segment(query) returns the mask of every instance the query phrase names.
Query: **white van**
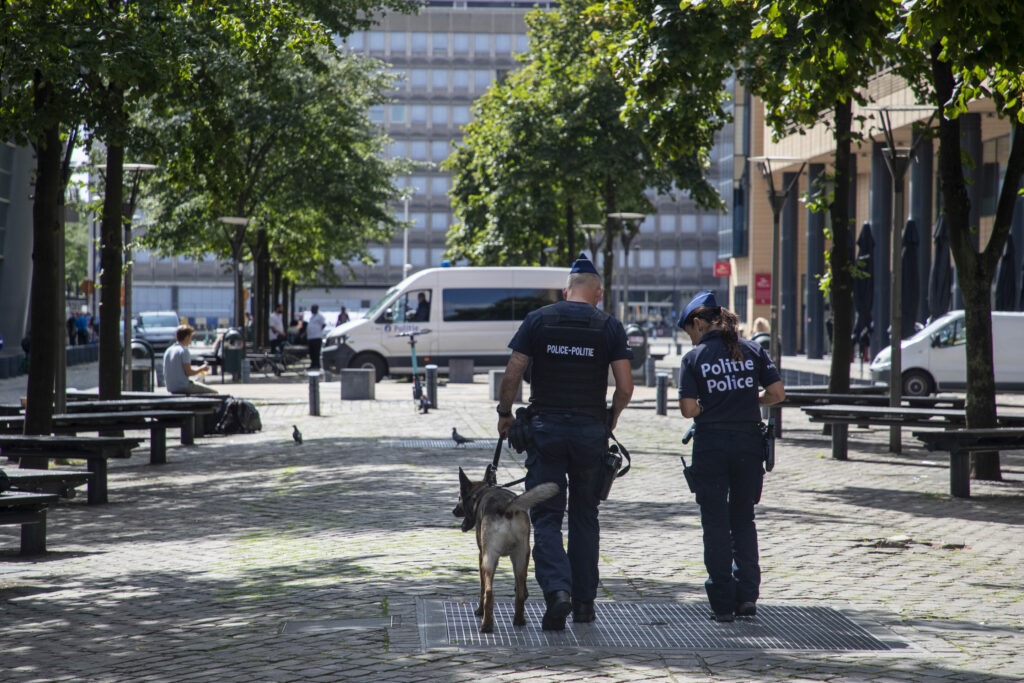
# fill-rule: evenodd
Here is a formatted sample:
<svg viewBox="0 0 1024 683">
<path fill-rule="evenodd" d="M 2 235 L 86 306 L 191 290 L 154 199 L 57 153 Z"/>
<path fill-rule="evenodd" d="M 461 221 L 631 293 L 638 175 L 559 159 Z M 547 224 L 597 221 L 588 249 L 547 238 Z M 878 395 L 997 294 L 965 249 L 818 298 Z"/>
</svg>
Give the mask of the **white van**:
<svg viewBox="0 0 1024 683">
<path fill-rule="evenodd" d="M 414 331 L 430 331 L 415 338 L 418 367 L 433 362 L 441 373 L 447 373 L 450 359 L 473 359 L 475 369 L 504 369 L 510 352 L 507 346 L 527 313 L 561 299 L 569 272 L 567 268 L 517 267 L 448 267 L 427 269 L 410 276 L 391 289 L 359 319 L 337 327 L 325 338 L 322 359 L 324 368 L 335 373 L 345 368 L 374 368 L 378 381 L 388 374 L 409 374 L 412 370 L 409 337 L 397 335 Z"/>
<path fill-rule="evenodd" d="M 937 391 L 965 389 L 966 385 L 966 338 L 964 310 L 956 310 L 943 315 L 901 343 L 902 394 L 909 396 L 923 396 Z M 1024 391 L 1024 354 L 1020 351 L 1024 343 L 1024 312 L 992 312 L 993 359 L 996 391 Z M 870 365 L 871 377 L 877 381 L 888 382 L 891 365 L 891 347 L 886 347 L 879 352 Z"/>
</svg>

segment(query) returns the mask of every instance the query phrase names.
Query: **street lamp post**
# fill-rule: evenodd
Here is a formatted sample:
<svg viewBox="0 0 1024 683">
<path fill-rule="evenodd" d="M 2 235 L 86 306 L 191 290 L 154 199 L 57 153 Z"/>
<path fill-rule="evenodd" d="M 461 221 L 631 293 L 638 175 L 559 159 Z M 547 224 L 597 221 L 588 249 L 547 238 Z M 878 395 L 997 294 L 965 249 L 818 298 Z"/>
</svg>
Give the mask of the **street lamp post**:
<svg viewBox="0 0 1024 683">
<path fill-rule="evenodd" d="M 890 350 L 889 403 L 890 407 L 897 407 L 901 404 L 902 381 L 902 360 L 901 355 L 902 327 L 902 228 L 904 221 L 904 184 L 906 172 L 917 147 L 924 138 L 920 136 L 908 147 L 897 147 L 891 121 L 891 111 L 930 111 L 934 113 L 934 107 L 924 106 L 904 107 L 873 107 L 868 109 L 878 112 L 883 132 L 885 148 L 883 155 L 893 182 L 892 222 L 891 231 L 890 330 Z M 901 429 L 899 425 L 891 425 L 889 447 L 892 453 L 901 453 Z"/>
<path fill-rule="evenodd" d="M 596 265 L 596 250 L 601 248 L 604 240 L 604 232 L 605 226 L 602 224 L 589 223 L 585 224 L 581 224 L 580 228 L 586 236 L 590 250 L 590 257 Z M 600 233 L 600 236 L 595 239 L 596 233 Z M 569 256 L 576 257 L 575 253 Z"/>
<path fill-rule="evenodd" d="M 131 351 L 132 327 L 132 305 L 133 271 L 131 241 L 132 237 L 131 233 L 141 177 L 141 173 L 155 170 L 157 165 L 141 163 L 124 163 L 122 169 L 132 175 L 132 183 L 128 204 L 125 211 L 127 219 L 124 223 L 124 239 L 123 243 L 124 257 L 124 307 L 123 328 L 124 332 L 123 353 L 122 385 L 123 389 L 129 389 L 131 385 L 132 356 Z"/>
<path fill-rule="evenodd" d="M 624 275 L 623 280 L 622 313 L 619 318 L 625 323 L 625 312 L 630 308 L 629 299 L 629 288 L 630 266 L 629 262 L 630 244 L 636 233 L 640 222 L 645 218 L 645 214 L 632 212 L 613 212 L 606 215 L 611 218 L 620 220 L 627 226 L 627 230 L 622 233 L 621 238 L 625 252 Z M 638 221 L 635 225 L 631 221 Z"/>
<path fill-rule="evenodd" d="M 411 268 L 409 250 L 409 204 L 410 198 L 408 194 L 403 198 L 403 219 L 404 223 L 403 230 L 403 253 L 402 276 L 403 281 L 407 277 Z"/>
<path fill-rule="evenodd" d="M 235 304 L 234 309 L 235 327 L 243 332 L 244 339 L 244 311 L 241 252 L 244 241 L 237 236 L 232 240 L 233 266 L 235 285 Z M 251 219 L 244 217 L 223 216 L 217 219 L 225 225 L 234 226 L 236 230 L 244 230 L 251 223 Z"/>
</svg>

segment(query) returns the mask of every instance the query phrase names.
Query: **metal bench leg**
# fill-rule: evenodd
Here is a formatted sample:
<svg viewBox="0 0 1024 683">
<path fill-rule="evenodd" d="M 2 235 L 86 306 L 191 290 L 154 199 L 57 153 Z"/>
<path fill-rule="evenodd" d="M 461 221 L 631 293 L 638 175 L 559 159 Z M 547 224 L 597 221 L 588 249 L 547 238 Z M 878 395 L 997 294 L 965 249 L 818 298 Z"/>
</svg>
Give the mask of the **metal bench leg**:
<svg viewBox="0 0 1024 683">
<path fill-rule="evenodd" d="M 205 436 L 205 415 L 196 414 L 192 420 L 194 433 L 195 437 L 201 437 Z"/>
<path fill-rule="evenodd" d="M 194 429 L 194 419 L 186 419 L 181 423 L 180 442 L 183 445 L 193 445 L 195 432 Z"/>
<path fill-rule="evenodd" d="M 966 451 L 950 451 L 950 492 L 953 497 L 970 498 L 970 454 Z"/>
<path fill-rule="evenodd" d="M 164 464 L 167 462 L 166 451 L 166 427 L 161 425 L 153 425 L 151 428 L 151 451 L 150 464 Z"/>
<path fill-rule="evenodd" d="M 41 554 L 46 552 L 46 510 L 44 509 L 35 514 L 39 517 L 37 522 L 26 522 L 21 525 L 20 555 L 32 555 Z"/>
<path fill-rule="evenodd" d="M 836 423 L 832 425 L 832 458 L 838 460 L 848 460 L 848 425 Z"/>
<path fill-rule="evenodd" d="M 103 458 L 92 458 L 88 460 L 88 469 L 94 476 L 88 484 L 87 493 L 88 504 L 93 505 L 107 503 L 107 461 Z"/>
</svg>

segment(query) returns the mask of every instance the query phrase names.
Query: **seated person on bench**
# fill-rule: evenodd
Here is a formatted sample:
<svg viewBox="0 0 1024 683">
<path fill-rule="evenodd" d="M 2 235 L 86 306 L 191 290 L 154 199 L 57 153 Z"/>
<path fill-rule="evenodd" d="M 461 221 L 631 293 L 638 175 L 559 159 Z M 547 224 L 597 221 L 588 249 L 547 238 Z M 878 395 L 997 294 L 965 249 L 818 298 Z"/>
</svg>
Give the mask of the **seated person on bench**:
<svg viewBox="0 0 1024 683">
<path fill-rule="evenodd" d="M 176 335 L 177 342 L 168 348 L 163 357 L 165 382 L 168 393 L 191 395 L 217 393 L 214 389 L 206 385 L 193 381 L 190 377 L 203 374 L 211 367 L 205 363 L 196 369 L 191 366 L 191 358 L 188 348 L 195 330 L 189 325 L 182 325 L 177 328 Z"/>
</svg>

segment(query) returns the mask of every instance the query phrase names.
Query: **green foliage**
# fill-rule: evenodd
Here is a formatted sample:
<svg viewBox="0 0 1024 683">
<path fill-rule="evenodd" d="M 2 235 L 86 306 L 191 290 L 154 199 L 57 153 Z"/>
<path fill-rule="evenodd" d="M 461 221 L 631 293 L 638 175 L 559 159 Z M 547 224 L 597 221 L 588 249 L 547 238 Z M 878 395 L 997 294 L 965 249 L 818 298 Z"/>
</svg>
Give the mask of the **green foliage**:
<svg viewBox="0 0 1024 683">
<path fill-rule="evenodd" d="M 191 74 L 184 92 L 151 99 L 136 117 L 139 134 L 134 148 L 160 166 L 148 190 L 154 201 L 155 224 L 144 238 L 148 246 L 162 252 L 196 256 L 209 252 L 230 259 L 240 236 L 216 220 L 222 216 L 244 216 L 268 231 L 271 256 L 287 276 L 302 284 L 334 278 L 331 262 L 368 259 L 367 242 L 388 240 L 396 223 L 386 204 L 399 196 L 392 177 L 402 166 L 382 159 L 385 139 L 367 120 L 368 106 L 383 101 L 382 92 L 389 82 L 377 62 L 335 52 L 317 41 L 278 52 L 265 52 L 217 37 L 192 55 Z M 255 250 L 255 230 L 248 230 L 250 255 Z"/>
<path fill-rule="evenodd" d="M 444 166 L 455 173 L 451 195 L 457 221 L 448 234 L 449 255 L 476 263 L 537 263 L 544 247 L 562 239 L 569 210 L 579 222 L 604 222 L 604 214 L 609 210 L 607 188 L 612 186 L 617 209 L 649 213 L 652 208 L 643 191 L 651 186 L 668 191 L 673 178 L 670 173 L 657 167 L 651 159 L 651 151 L 637 131 L 621 119 L 626 94 L 606 66 L 600 44 L 592 38 L 598 24 L 586 15 L 584 2 L 572 0 L 551 11 L 536 11 L 527 16 L 531 41 L 530 51 L 523 57 L 524 66 L 488 91 L 477 103 L 474 120 L 465 128 L 464 138 Z"/>
</svg>

